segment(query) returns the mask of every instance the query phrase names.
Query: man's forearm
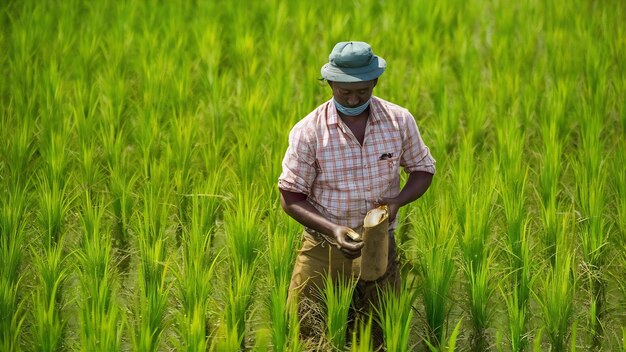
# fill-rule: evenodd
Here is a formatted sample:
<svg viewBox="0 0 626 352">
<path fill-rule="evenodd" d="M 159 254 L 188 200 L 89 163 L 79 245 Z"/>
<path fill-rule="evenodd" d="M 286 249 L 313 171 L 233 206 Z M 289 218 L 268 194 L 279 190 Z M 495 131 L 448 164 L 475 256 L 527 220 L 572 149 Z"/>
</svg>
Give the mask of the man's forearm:
<svg viewBox="0 0 626 352">
<path fill-rule="evenodd" d="M 431 173 L 419 171 L 409 173 L 409 176 L 403 188 L 396 198 L 396 202 L 400 207 L 410 203 L 418 199 L 426 192 L 430 185 L 432 181 L 433 176 Z"/>
<path fill-rule="evenodd" d="M 301 224 L 307 227 L 327 235 L 332 236 L 334 229 L 337 225 L 333 223 L 323 216 L 311 203 L 306 200 L 306 196 L 290 192 L 281 191 L 281 205 L 286 213 Z"/>
</svg>

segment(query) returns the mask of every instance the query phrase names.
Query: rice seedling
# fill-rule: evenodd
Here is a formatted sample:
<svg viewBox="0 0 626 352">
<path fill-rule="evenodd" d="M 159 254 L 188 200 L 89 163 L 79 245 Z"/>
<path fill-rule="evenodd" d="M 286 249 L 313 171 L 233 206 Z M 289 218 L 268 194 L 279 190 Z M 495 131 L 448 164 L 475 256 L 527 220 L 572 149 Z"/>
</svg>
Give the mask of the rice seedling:
<svg viewBox="0 0 626 352">
<path fill-rule="evenodd" d="M 424 240 L 414 239 L 414 247 L 418 252 L 417 256 L 416 271 L 417 275 L 422 278 L 421 295 L 424 307 L 426 324 L 428 328 L 427 341 L 434 346 L 441 346 L 444 340 L 446 323 L 451 304 L 450 300 L 452 284 L 455 277 L 456 268 L 454 260 L 455 239 L 457 230 L 450 215 L 450 204 L 444 201 L 434 208 L 434 214 L 424 217 L 423 231 L 416 227 L 416 234 L 424 234 Z"/>
<path fill-rule="evenodd" d="M 81 340 L 82 348 L 86 350 L 119 350 L 121 346 L 120 316 L 119 308 L 115 301 L 115 297 L 117 292 L 115 279 L 112 266 L 112 248 L 110 231 L 103 227 L 102 220 L 105 207 L 101 200 L 93 206 L 89 192 L 85 192 L 83 203 L 82 221 L 83 229 L 82 247 L 77 253 L 80 270 L 80 280 L 82 285 L 83 297 L 81 316 Z"/>
<path fill-rule="evenodd" d="M 511 292 L 505 292 L 501 287 L 501 294 L 506 303 L 509 332 L 509 338 L 511 351 L 524 351 L 528 343 L 527 339 L 528 305 L 522 302 L 516 289 Z"/>
<path fill-rule="evenodd" d="M 230 201 L 224 213 L 224 224 L 226 235 L 226 246 L 228 249 L 232 265 L 233 273 L 241 272 L 244 268 L 251 268 L 258 257 L 264 245 L 265 239 L 257 225 L 261 220 L 262 213 L 258 209 L 263 209 L 262 204 L 261 192 L 257 192 L 255 187 L 251 185 L 251 190 L 238 190 Z"/>
<path fill-rule="evenodd" d="M 33 343 L 38 350 L 47 351 L 54 351 L 59 348 L 62 338 L 65 322 L 61 320 L 60 314 L 61 296 L 61 286 L 67 277 L 67 271 L 64 265 L 63 248 L 63 244 L 57 244 L 46 250 L 42 253 L 32 250 L 35 261 L 36 272 L 38 276 L 38 289 L 32 294 L 33 302 L 33 312 L 35 324 L 33 327 Z"/>
<path fill-rule="evenodd" d="M 0 128 L 4 131 L 11 131 L 11 135 L 4 135 L 3 142 L 0 147 L 0 155 L 2 158 L 2 165 L 8 169 L 7 179 L 17 187 L 25 187 L 28 182 L 27 172 L 36 152 L 36 148 L 33 137 L 36 121 L 28 118 L 18 121 L 11 115 L 16 113 L 11 111 L 12 107 L 8 107 L 9 112 L 3 113 L 0 122 Z"/>
<path fill-rule="evenodd" d="M 412 322 L 413 314 L 413 303 L 420 291 L 410 289 L 413 284 L 407 284 L 405 279 L 404 284 L 399 293 L 389 289 L 382 291 L 380 307 L 383 307 L 381 311 L 376 312 L 381 324 L 383 331 L 386 350 L 401 351 L 411 350 L 409 346 Z"/>
<path fill-rule="evenodd" d="M 511 267 L 507 278 L 500 283 L 500 288 L 504 301 L 506 304 L 509 327 L 509 332 L 510 346 L 512 351 L 521 351 L 525 350 L 528 343 L 529 301 L 531 295 L 533 279 L 531 277 L 531 250 L 528 237 L 529 227 L 529 220 L 527 219 L 521 225 L 522 229 L 518 230 L 521 235 L 519 249 L 519 254 L 514 256 L 511 261 L 519 265 Z"/>
<path fill-rule="evenodd" d="M 15 185 L 8 193 L 6 198 L 0 205 L 0 326 L 0 350 L 13 351 L 19 350 L 20 338 L 24 319 L 23 314 L 23 300 L 19 295 L 21 291 L 21 282 L 24 274 L 21 269 L 26 247 L 25 229 L 26 221 L 26 191 Z"/>
<path fill-rule="evenodd" d="M 112 231 L 113 239 L 113 243 L 119 253 L 120 272 L 126 272 L 129 264 L 130 257 L 129 248 L 131 239 L 130 234 L 131 221 L 134 205 L 133 188 L 137 179 L 137 175 L 127 176 L 126 172 L 119 169 L 112 169 L 110 172 L 108 189 L 109 189 L 111 198 L 110 207 L 112 208 L 114 219 L 114 223 Z"/>
<path fill-rule="evenodd" d="M 559 231 L 554 265 L 549 268 L 540 291 L 535 295 L 540 304 L 544 323 L 545 331 L 552 347 L 556 351 L 564 351 L 567 346 L 567 342 L 571 332 L 570 326 L 572 322 L 574 310 L 574 298 L 577 282 L 576 268 L 571 248 L 572 244 L 571 233 L 575 228 L 571 214 L 567 214 L 563 219 L 563 223 Z"/>
<path fill-rule="evenodd" d="M 299 331 L 299 319 L 297 313 L 297 306 L 295 301 L 288 301 L 287 296 L 289 285 L 289 281 L 284 280 L 276 284 L 272 285 L 269 297 L 269 311 L 271 322 L 271 342 L 273 351 L 300 351 L 304 350 L 303 344 L 300 340 Z"/>
<path fill-rule="evenodd" d="M 458 335 L 461 333 L 462 320 L 459 320 L 449 337 L 444 333 L 444 337 L 440 346 L 433 345 L 429 341 L 425 341 L 426 344 L 431 352 L 444 352 L 442 351 L 452 352 L 457 351 L 456 347 Z"/>
<path fill-rule="evenodd" d="M 605 299 L 605 284 L 604 276 L 606 261 L 606 250 L 609 242 L 605 216 L 605 180 L 603 167 L 604 161 L 602 144 L 597 141 L 597 136 L 602 132 L 599 120 L 591 119 L 581 126 L 581 146 L 579 153 L 578 160 L 573 163 L 576 182 L 576 203 L 583 218 L 580 222 L 580 235 L 583 263 L 586 269 L 585 276 L 587 276 L 588 288 L 591 297 L 590 302 L 590 311 L 594 313 L 590 318 L 588 325 L 592 335 L 592 345 L 597 347 L 600 342 L 600 336 L 602 328 L 600 323 Z"/>
<path fill-rule="evenodd" d="M 295 241 L 300 235 L 299 227 L 294 226 L 295 221 L 288 221 L 282 225 L 278 220 L 279 216 L 270 216 L 275 220 L 270 220 L 267 225 L 268 241 L 268 247 L 267 258 L 270 272 L 269 277 L 270 294 L 268 303 L 270 312 L 272 345 L 275 351 L 281 351 L 298 350 L 302 348 L 299 342 L 299 330 L 296 303 L 292 302 L 285 304 L 287 300 L 292 268 L 296 254 Z"/>
<path fill-rule="evenodd" d="M 361 320 L 356 323 L 357 326 L 352 333 L 352 338 L 350 347 L 352 352 L 368 352 L 373 350 L 373 345 L 371 333 L 372 327 L 372 322 L 373 316 L 369 315 L 366 321 Z"/>
<path fill-rule="evenodd" d="M 207 212 L 208 201 L 197 195 L 193 195 L 191 202 L 190 224 L 183 229 L 183 262 L 177 274 L 178 288 L 182 309 L 179 321 L 179 333 L 181 337 L 181 347 L 189 351 L 205 351 L 211 343 L 207 338 L 209 327 L 207 323 L 207 311 L 209 307 L 209 301 L 212 289 L 211 281 L 213 277 L 215 267 L 220 254 L 211 255 L 211 244 L 213 228 L 206 225 L 206 218 L 210 216 Z"/>
<path fill-rule="evenodd" d="M 469 198 L 463 207 L 465 214 L 461 215 L 464 222 L 460 223 L 461 230 L 457 233 L 459 249 L 461 253 L 463 269 L 467 282 L 468 302 L 473 332 L 472 343 L 474 350 L 482 350 L 486 339 L 485 332 L 493 311 L 488 303 L 494 291 L 494 285 L 490 268 L 493 257 L 493 250 L 488 247 L 490 231 L 490 222 L 492 210 L 492 201 L 494 197 L 493 187 L 489 186 L 489 176 L 486 174 L 484 186 L 489 189 L 481 189 Z"/>
<path fill-rule="evenodd" d="M 558 220 L 557 215 L 559 203 L 558 202 L 558 192 L 562 165 L 561 167 L 562 146 L 556 135 L 557 128 L 555 123 L 552 123 L 547 132 L 544 132 L 544 136 L 545 154 L 542 163 L 539 188 L 541 217 L 543 226 L 543 234 L 542 239 L 546 253 L 546 257 L 554 264 L 556 246 L 558 229 Z"/>
<path fill-rule="evenodd" d="M 178 205 L 177 210 L 180 223 L 177 230 L 177 239 L 179 243 L 182 235 L 183 226 L 189 222 L 189 199 L 188 194 L 190 194 L 193 184 L 192 179 L 191 165 L 194 152 L 194 148 L 196 133 L 192 123 L 183 117 L 181 117 L 173 121 L 172 132 L 172 139 L 168 146 L 169 159 L 173 164 L 171 168 L 173 173 L 173 185 L 178 198 L 176 202 Z"/>
<path fill-rule="evenodd" d="M 234 351 L 245 349 L 246 343 L 245 338 L 246 334 L 246 325 L 253 300 L 253 292 L 255 288 L 255 276 L 257 273 L 257 265 L 255 261 L 249 267 L 247 263 L 237 267 L 238 271 L 230 274 L 229 286 L 226 291 L 226 299 L 224 311 L 224 320 L 222 328 L 224 329 L 223 339 L 217 340 L 217 350 Z"/>
<path fill-rule="evenodd" d="M 98 107 L 95 89 L 92 87 L 89 92 L 85 93 L 79 88 L 75 94 L 76 106 L 73 107 L 72 116 L 78 137 L 80 148 L 80 152 L 78 158 L 78 162 L 81 187 L 92 191 L 99 180 L 101 173 L 96 145 L 92 140 L 95 135 L 96 124 L 93 124 L 93 120 Z"/>
<path fill-rule="evenodd" d="M 164 259 L 164 250 L 162 241 L 157 241 L 150 246 L 144 240 L 140 240 L 140 248 L 142 261 L 138 272 L 140 284 L 139 296 L 136 315 L 138 320 L 132 340 L 134 349 L 142 351 L 155 351 L 159 348 L 166 325 L 166 309 L 169 293 L 169 288 L 166 284 L 167 264 Z"/>
<path fill-rule="evenodd" d="M 166 173 L 156 166 L 151 167 L 154 178 L 144 188 L 143 211 L 141 219 L 136 223 L 137 243 L 140 259 L 138 275 L 139 284 L 139 294 L 136 330 L 133 342 L 134 348 L 143 351 L 153 351 L 158 349 L 164 331 L 166 327 L 166 307 L 169 295 L 169 287 L 167 277 L 168 266 L 167 245 L 165 233 L 167 221 L 169 214 L 169 205 L 164 202 L 166 198 L 157 187 L 163 185 L 161 175 Z"/>
<path fill-rule="evenodd" d="M 351 278 L 340 276 L 334 279 L 329 274 L 324 279 L 324 288 L 322 292 L 326 311 L 326 319 L 325 323 L 326 329 L 326 337 L 327 341 L 334 350 L 344 350 L 346 343 L 348 322 L 349 316 L 349 311 L 353 295 L 356 285 L 356 280 Z"/>
</svg>

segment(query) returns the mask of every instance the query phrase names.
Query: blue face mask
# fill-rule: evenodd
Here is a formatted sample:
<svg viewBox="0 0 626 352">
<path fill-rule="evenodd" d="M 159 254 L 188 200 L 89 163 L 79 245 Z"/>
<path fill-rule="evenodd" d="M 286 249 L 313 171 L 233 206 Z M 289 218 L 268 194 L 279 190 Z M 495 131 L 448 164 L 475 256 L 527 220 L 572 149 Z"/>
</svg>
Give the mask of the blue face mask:
<svg viewBox="0 0 626 352">
<path fill-rule="evenodd" d="M 354 108 L 346 107 L 342 105 L 333 98 L 334 103 L 338 111 L 343 114 L 349 116 L 356 116 L 362 113 L 369 105 L 371 101 L 371 98 L 363 104 Z"/>
</svg>

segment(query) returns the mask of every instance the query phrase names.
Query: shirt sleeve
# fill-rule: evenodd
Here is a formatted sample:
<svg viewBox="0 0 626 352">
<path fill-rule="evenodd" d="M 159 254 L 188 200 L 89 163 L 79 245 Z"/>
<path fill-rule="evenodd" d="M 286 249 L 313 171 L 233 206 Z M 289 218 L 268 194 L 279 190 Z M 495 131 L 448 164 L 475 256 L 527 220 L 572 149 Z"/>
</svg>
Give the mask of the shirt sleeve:
<svg viewBox="0 0 626 352">
<path fill-rule="evenodd" d="M 432 156 L 429 149 L 423 141 L 414 118 L 407 110 L 404 117 L 404 125 L 405 127 L 402 132 L 403 146 L 401 161 L 401 164 L 406 172 L 409 173 L 417 171 L 422 171 L 435 174 L 435 160 Z"/>
<path fill-rule="evenodd" d="M 278 181 L 278 187 L 283 190 L 309 195 L 311 190 L 312 185 L 317 175 L 316 168 L 315 141 L 314 134 L 311 130 L 307 129 L 302 126 L 296 125 L 289 134 L 289 144 L 286 153 L 282 162 L 282 172 Z"/>
</svg>

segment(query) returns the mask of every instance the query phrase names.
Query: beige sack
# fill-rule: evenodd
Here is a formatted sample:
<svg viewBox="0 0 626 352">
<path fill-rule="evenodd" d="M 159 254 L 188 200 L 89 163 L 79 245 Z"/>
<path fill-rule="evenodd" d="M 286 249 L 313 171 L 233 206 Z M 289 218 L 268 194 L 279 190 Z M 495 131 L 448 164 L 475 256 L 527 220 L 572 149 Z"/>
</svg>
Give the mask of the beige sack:
<svg viewBox="0 0 626 352">
<path fill-rule="evenodd" d="M 389 240 L 388 229 L 389 225 L 388 214 L 388 208 L 385 204 L 375 209 L 370 210 L 364 219 L 363 230 L 361 237 L 364 243 L 361 252 L 361 256 L 353 261 L 352 267 L 352 271 L 355 276 L 360 276 L 360 280 L 373 281 L 384 275 L 387 269 Z"/>
</svg>

